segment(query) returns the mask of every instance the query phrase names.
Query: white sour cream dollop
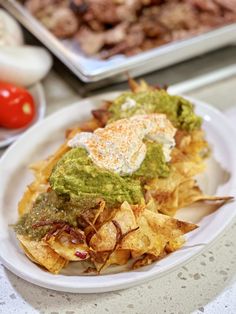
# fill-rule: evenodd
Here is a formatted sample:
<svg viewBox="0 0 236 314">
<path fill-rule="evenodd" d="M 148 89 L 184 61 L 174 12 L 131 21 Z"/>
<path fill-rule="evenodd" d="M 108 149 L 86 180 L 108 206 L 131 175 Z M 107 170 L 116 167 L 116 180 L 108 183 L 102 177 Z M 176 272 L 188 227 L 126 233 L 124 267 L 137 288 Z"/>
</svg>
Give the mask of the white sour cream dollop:
<svg viewBox="0 0 236 314">
<path fill-rule="evenodd" d="M 167 162 L 171 159 L 170 155 L 171 151 L 175 144 L 174 137 L 176 130 L 164 114 L 149 114 L 145 115 L 139 115 L 126 119 L 119 120 L 109 124 L 104 128 L 100 128 L 94 131 L 94 133 L 84 132 L 79 133 L 72 138 L 68 143 L 68 146 L 73 147 L 81 147 L 86 149 L 93 162 L 99 167 L 107 169 L 120 175 L 125 175 L 134 173 L 138 169 L 145 158 L 147 149 L 145 143 L 143 142 L 145 139 L 157 142 L 163 144 L 163 153 Z"/>
<path fill-rule="evenodd" d="M 125 111 L 132 108 L 136 106 L 136 101 L 133 99 L 129 97 L 128 97 L 124 103 L 122 104 L 121 109 L 123 111 Z"/>
</svg>

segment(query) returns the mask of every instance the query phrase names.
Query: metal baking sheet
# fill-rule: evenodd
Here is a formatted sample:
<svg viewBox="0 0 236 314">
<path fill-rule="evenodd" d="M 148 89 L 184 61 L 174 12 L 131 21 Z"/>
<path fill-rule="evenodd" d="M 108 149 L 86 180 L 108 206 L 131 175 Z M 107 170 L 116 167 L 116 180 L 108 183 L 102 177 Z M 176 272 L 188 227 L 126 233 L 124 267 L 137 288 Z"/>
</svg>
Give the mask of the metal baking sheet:
<svg viewBox="0 0 236 314">
<path fill-rule="evenodd" d="M 78 46 L 73 46 L 73 41 L 68 40 L 60 41 L 53 35 L 25 9 L 23 5 L 14 0 L 0 0 L 0 4 L 6 9 L 39 40 L 73 72 L 77 76 L 84 82 L 95 82 L 109 77 L 113 77 L 125 72 L 129 72 L 133 77 L 151 72 L 204 53 L 236 42 L 236 23 L 225 26 L 191 38 L 164 45 L 139 54 L 134 56 L 128 57 L 121 55 L 114 56 L 108 60 L 100 60 L 82 55 L 78 50 Z"/>
</svg>

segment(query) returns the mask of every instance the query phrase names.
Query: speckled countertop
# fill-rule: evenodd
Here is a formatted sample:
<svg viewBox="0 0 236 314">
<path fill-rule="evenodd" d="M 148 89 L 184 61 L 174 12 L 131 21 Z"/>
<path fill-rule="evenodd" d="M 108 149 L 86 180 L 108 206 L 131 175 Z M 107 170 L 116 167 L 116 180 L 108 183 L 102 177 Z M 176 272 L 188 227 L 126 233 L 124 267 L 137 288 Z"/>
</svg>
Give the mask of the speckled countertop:
<svg viewBox="0 0 236 314">
<path fill-rule="evenodd" d="M 216 313 L 223 314 L 236 314 L 236 284 L 234 283 L 236 268 L 236 244 L 234 240 L 236 236 L 236 221 L 215 244 L 184 266 L 160 278 L 139 286 L 125 290 L 114 292 L 98 294 L 74 294 L 62 293 L 49 290 L 32 285 L 14 275 L 2 266 L 0 266 L 0 313 L 28 313 L 73 314 L 77 313 L 86 314 L 94 313 L 109 314 L 136 313 L 141 314 L 146 312 L 153 313 L 182 314 L 195 312 L 199 314 L 203 313 L 212 314 Z"/>
<path fill-rule="evenodd" d="M 147 312 L 160 314 L 164 313 L 171 314 L 205 313 L 210 314 L 236 314 L 236 221 L 234 221 L 228 229 L 209 247 L 204 250 L 201 255 L 197 256 L 183 266 L 162 277 L 139 286 L 125 290 L 115 292 L 98 294 L 74 294 L 57 292 L 35 286 L 19 278 L 6 269 L 0 263 L 0 313 L 4 314 L 19 313 L 71 314 L 82 313 L 88 314 L 96 313 L 101 314 L 105 313 L 120 314 L 134 313 L 141 314 Z M 235 91 L 236 77 L 231 78 L 192 92 L 188 95 L 201 99 L 214 105 L 222 110 L 226 110 L 236 104 L 236 95 Z M 52 71 L 44 82 L 48 105 L 47 114 L 52 112 L 79 99 L 78 95 L 70 88 L 68 84 Z M 185 77 L 190 70 L 185 64 L 172 68 L 173 72 L 169 69 L 149 76 L 148 80 L 152 82 L 159 80 L 173 81 L 173 75 L 178 82 L 178 77 Z M 222 51 L 221 55 L 217 55 L 218 60 L 225 58 L 225 64 L 229 62 L 231 53 Z M 213 65 L 206 57 L 200 64 L 209 68 Z M 194 70 L 199 71 L 196 61 L 191 64 L 194 77 Z M 125 84 L 120 84 L 119 88 L 125 88 Z"/>
</svg>

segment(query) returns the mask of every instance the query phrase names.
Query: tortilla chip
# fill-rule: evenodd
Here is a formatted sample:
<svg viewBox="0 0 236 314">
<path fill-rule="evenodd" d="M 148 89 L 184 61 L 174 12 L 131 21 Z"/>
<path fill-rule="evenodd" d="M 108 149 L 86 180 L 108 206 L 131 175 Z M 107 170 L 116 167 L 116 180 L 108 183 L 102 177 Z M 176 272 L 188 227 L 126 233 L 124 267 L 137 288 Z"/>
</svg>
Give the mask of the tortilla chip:
<svg viewBox="0 0 236 314">
<path fill-rule="evenodd" d="M 182 235 L 195 229 L 197 225 L 177 220 L 161 214 L 155 213 L 147 209 L 143 206 L 131 206 L 126 202 L 124 202 L 111 221 L 104 223 L 97 233 L 93 235 L 90 241 L 90 245 L 95 253 L 95 263 L 96 261 L 97 253 L 103 253 L 99 256 L 102 260 L 98 261 L 99 265 L 103 263 L 107 266 L 110 262 L 115 263 L 116 257 L 111 258 L 112 254 L 118 250 L 125 250 L 131 253 L 132 257 L 136 258 L 146 254 L 150 254 L 156 258 L 162 256 L 165 252 L 166 247 L 169 246 L 169 252 L 178 249 L 184 242 Z"/>
<path fill-rule="evenodd" d="M 168 216 L 152 212 L 145 208 L 138 208 L 138 210 L 133 207 L 134 209 L 137 224 L 139 228 L 135 231 L 127 235 L 122 242 L 121 248 L 131 250 L 132 256 L 134 257 L 138 257 L 146 253 L 151 254 L 157 257 L 161 255 L 165 249 L 166 245 L 170 244 L 171 245 L 175 243 L 175 250 L 176 249 L 182 246 L 183 242 L 182 235 L 193 230 L 198 227 L 196 225 L 175 219 Z M 176 245 L 177 241 L 180 245 Z"/>
<path fill-rule="evenodd" d="M 173 164 L 169 175 L 167 178 L 157 178 L 149 182 L 145 187 L 147 191 L 145 197 L 147 203 L 150 209 L 150 202 L 152 205 L 152 210 L 157 211 L 170 216 L 174 216 L 177 210 L 182 207 L 192 204 L 194 202 L 194 198 L 199 189 L 196 182 L 193 178 L 196 174 L 201 173 L 205 168 L 205 164 L 203 159 L 201 159 L 201 162 L 195 162 L 187 160 L 180 162 L 179 161 Z"/>
<path fill-rule="evenodd" d="M 62 257 L 53 250 L 46 244 L 42 241 L 34 241 L 22 235 L 17 235 L 18 240 L 20 241 L 21 245 L 24 250 L 26 255 L 34 262 L 44 267 L 49 271 L 54 274 L 58 274 L 63 267 L 67 265 L 68 261 Z"/>
<path fill-rule="evenodd" d="M 91 248 L 95 251 L 109 251 L 113 250 L 116 244 L 117 229 L 113 221 L 115 221 L 119 224 L 122 234 L 125 234 L 130 231 L 138 227 L 136 221 L 134 214 L 131 207 L 126 202 L 121 205 L 120 210 L 117 211 L 113 219 L 103 224 L 98 231 L 91 239 L 89 244 Z"/>
<path fill-rule="evenodd" d="M 94 119 L 91 120 L 83 123 L 80 127 L 80 130 L 84 132 L 92 132 L 96 129 L 100 127 L 102 127 L 102 125 L 99 120 L 94 118 Z"/>
<path fill-rule="evenodd" d="M 89 249 L 87 245 L 84 243 L 85 244 L 77 243 L 72 243 L 71 238 L 69 234 L 65 232 L 62 232 L 59 237 L 53 236 L 53 235 L 48 239 L 47 240 L 47 235 L 43 240 L 44 242 L 57 253 L 62 257 L 69 261 L 78 261 L 85 260 L 89 258 L 89 252 L 88 254 Z M 79 254 L 75 254 L 79 252 Z"/>
<path fill-rule="evenodd" d="M 180 185 L 178 191 L 178 198 L 179 206 L 181 207 L 185 207 L 196 202 L 203 201 L 208 201 L 217 203 L 218 202 L 225 202 L 230 200 L 234 198 L 230 196 L 217 196 L 204 194 L 201 189 L 197 185 L 195 180 L 189 180 Z"/>
<path fill-rule="evenodd" d="M 70 149 L 67 145 L 67 141 L 62 144 L 56 152 L 51 156 L 45 160 L 41 161 L 35 163 L 30 165 L 30 169 L 34 171 L 35 179 L 30 185 L 28 185 L 22 198 L 18 204 L 18 209 L 19 215 L 23 215 L 24 213 L 29 212 L 32 207 L 33 203 L 39 194 L 45 192 L 49 188 L 48 180 L 53 168 L 59 159 Z M 68 136 L 68 140 L 80 131 L 78 128 L 74 128 Z"/>
<path fill-rule="evenodd" d="M 150 209 L 155 212 L 158 211 L 166 215 L 173 216 L 179 208 L 181 208 L 185 200 L 184 197 L 190 193 L 191 195 L 191 190 L 188 189 L 183 191 L 186 186 L 189 188 L 189 182 L 195 182 L 194 180 L 185 178 L 174 171 L 167 180 L 163 179 L 159 180 L 155 183 L 156 187 L 157 188 L 153 188 L 146 193 L 146 197 L 147 205 L 148 209 Z M 181 200 L 180 199 L 180 190 L 182 187 L 181 193 L 183 193 Z M 182 199 L 182 204 L 181 202 Z"/>
<path fill-rule="evenodd" d="M 219 196 L 209 195 L 201 194 L 203 195 L 199 195 L 199 197 L 195 199 L 195 201 L 193 202 L 201 201 L 218 202 L 226 202 L 234 199 L 234 197 L 232 196 Z"/>
<path fill-rule="evenodd" d="M 21 199 L 18 204 L 18 212 L 20 216 L 30 211 L 34 202 L 38 196 L 40 194 L 48 190 L 49 184 L 47 183 L 40 183 L 36 181 L 35 181 L 28 186 L 27 187 Z"/>
<path fill-rule="evenodd" d="M 21 242 L 20 245 L 24 251 L 24 252 L 29 259 L 35 263 L 38 264 L 37 260 L 35 259 L 27 249 Z"/>
<path fill-rule="evenodd" d="M 138 93 L 139 92 L 144 92 L 146 91 L 155 89 L 155 88 L 147 84 L 144 80 L 140 80 L 139 83 L 134 80 L 131 78 L 129 78 L 128 81 L 129 86 L 132 92 Z"/>
<path fill-rule="evenodd" d="M 130 251 L 128 250 L 118 249 L 116 250 L 110 254 L 111 253 L 106 253 L 104 260 L 99 262 L 96 260 L 96 256 L 94 254 L 93 261 L 93 262 L 98 272 L 100 272 L 103 270 L 104 270 L 111 265 L 115 264 L 116 265 L 125 265 L 128 261 L 130 257 Z M 99 252 L 95 254 L 99 255 Z"/>
<path fill-rule="evenodd" d="M 163 251 L 163 254 L 162 254 L 157 257 L 153 255 L 149 254 L 146 254 L 144 255 L 140 258 L 135 261 L 132 266 L 132 269 L 137 269 L 141 267 L 149 265 L 156 261 L 157 261 L 163 258 L 167 255 L 166 251 Z"/>
</svg>

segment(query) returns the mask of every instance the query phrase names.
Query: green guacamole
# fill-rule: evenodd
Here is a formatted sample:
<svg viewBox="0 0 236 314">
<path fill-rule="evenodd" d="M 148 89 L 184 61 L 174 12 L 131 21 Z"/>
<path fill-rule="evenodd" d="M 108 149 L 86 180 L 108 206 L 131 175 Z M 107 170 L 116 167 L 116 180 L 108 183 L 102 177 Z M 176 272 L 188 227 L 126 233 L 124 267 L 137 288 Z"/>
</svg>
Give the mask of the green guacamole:
<svg viewBox="0 0 236 314">
<path fill-rule="evenodd" d="M 43 226 L 39 227 L 34 225 L 45 220 L 49 222 L 58 221 L 66 222 L 72 226 L 77 227 L 77 218 L 86 208 L 85 203 L 83 209 L 79 203 L 72 202 L 64 197 L 59 196 L 53 191 L 45 193 L 41 194 L 36 200 L 31 211 L 21 216 L 17 223 L 14 227 L 15 231 L 19 234 L 27 235 L 34 240 L 38 240 L 42 238 L 52 227 L 52 225 Z M 92 202 L 89 206 L 93 206 Z"/>
<path fill-rule="evenodd" d="M 115 206 L 125 201 L 127 201 L 132 204 L 139 203 L 143 197 L 142 188 L 139 180 L 128 177 L 122 177 L 117 174 L 111 172 L 97 167 L 88 156 L 86 150 L 82 148 L 75 148 L 67 152 L 57 164 L 50 177 L 50 184 L 53 190 L 60 194 L 68 194 L 70 198 L 79 202 L 83 201 L 84 199 L 92 201 L 95 198 L 101 198 L 105 200 L 108 206 Z"/>
<path fill-rule="evenodd" d="M 194 112 L 194 108 L 192 104 L 185 99 L 179 96 L 174 96 L 170 95 L 164 90 L 154 90 L 156 91 L 151 91 L 135 93 L 129 92 L 124 93 L 115 100 L 109 108 L 110 118 L 109 122 L 110 122 L 124 118 L 128 118 L 134 115 L 143 114 L 158 113 L 162 113 L 166 114 L 168 118 L 173 124 L 177 128 L 182 129 L 187 131 L 191 131 L 200 128 L 202 120 Z M 121 108 L 128 98 L 135 100 L 136 104 L 133 106 L 126 108 Z"/>
<path fill-rule="evenodd" d="M 166 163 L 161 144 L 153 142 L 152 143 L 148 142 L 147 144 L 146 142 L 147 148 L 147 152 L 145 158 L 140 167 L 137 171 L 133 173 L 132 177 L 137 178 L 143 177 L 145 180 L 159 177 L 166 177 L 169 175 L 170 169 L 168 164 Z"/>
<path fill-rule="evenodd" d="M 88 156 L 86 150 L 82 148 L 75 148 L 66 153 L 60 161 L 58 162 L 51 175 L 50 180 L 51 187 L 59 194 L 68 194 L 72 200 L 73 199 L 79 202 L 96 198 L 101 198 L 105 200 L 108 206 L 115 206 L 127 200 L 131 204 L 139 204 L 143 197 L 143 190 L 139 177 L 146 179 L 152 178 L 157 176 L 166 177 L 169 172 L 169 168 L 165 161 L 161 145 L 156 143 L 147 144 L 147 152 L 146 157 L 141 166 L 132 176 L 121 176 L 104 169 L 97 167 Z"/>
<path fill-rule="evenodd" d="M 35 224 L 44 221 L 60 221 L 65 222 L 72 226 L 76 227 L 81 214 L 88 210 L 91 212 L 98 204 L 101 199 L 105 200 L 107 206 L 112 208 L 127 200 L 130 204 L 137 204 L 142 202 L 143 198 L 143 186 L 146 180 L 157 176 L 164 177 L 168 176 L 169 172 L 169 167 L 165 160 L 163 153 L 161 144 L 147 142 L 147 151 L 145 159 L 138 170 L 130 176 L 119 176 L 119 175 L 97 167 L 88 156 L 86 150 L 82 148 L 73 148 L 61 158 L 54 168 L 50 177 L 50 183 L 52 190 L 41 194 L 35 202 L 31 211 L 22 216 L 14 227 L 15 231 L 19 234 L 27 235 L 34 240 L 40 240 L 52 227 L 52 225 L 42 226 L 35 226 Z"/>
</svg>

